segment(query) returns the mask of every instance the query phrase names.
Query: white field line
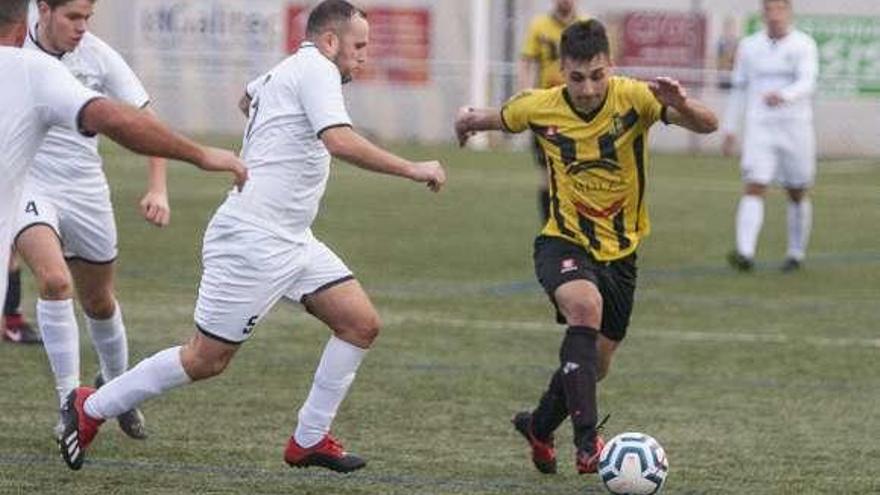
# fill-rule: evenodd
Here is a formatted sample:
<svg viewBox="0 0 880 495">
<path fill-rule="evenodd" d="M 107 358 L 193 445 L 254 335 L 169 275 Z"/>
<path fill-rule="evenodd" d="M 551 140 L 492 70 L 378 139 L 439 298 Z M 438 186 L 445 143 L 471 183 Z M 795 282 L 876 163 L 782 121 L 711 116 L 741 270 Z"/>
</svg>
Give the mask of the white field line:
<svg viewBox="0 0 880 495">
<path fill-rule="evenodd" d="M 717 343 L 747 343 L 774 344 L 787 346 L 802 345 L 817 347 L 850 348 L 869 348 L 880 349 L 880 338 L 838 338 L 807 336 L 793 336 L 771 331 L 753 330 L 749 331 L 703 332 L 698 331 L 643 329 L 636 328 L 631 331 L 634 335 L 678 342 Z M 458 328 L 468 328 L 481 330 L 518 331 L 532 332 L 559 333 L 560 327 L 550 322 L 490 320 L 486 319 L 469 319 L 453 318 L 417 312 L 400 312 L 384 311 L 382 318 L 386 325 L 429 324 Z"/>
</svg>

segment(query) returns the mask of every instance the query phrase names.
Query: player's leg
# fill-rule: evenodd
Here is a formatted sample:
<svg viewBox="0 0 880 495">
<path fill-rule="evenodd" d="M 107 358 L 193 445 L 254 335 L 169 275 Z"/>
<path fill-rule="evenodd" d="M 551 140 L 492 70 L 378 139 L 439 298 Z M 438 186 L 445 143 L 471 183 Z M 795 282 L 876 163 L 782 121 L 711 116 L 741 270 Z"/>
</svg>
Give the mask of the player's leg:
<svg viewBox="0 0 880 495">
<path fill-rule="evenodd" d="M 598 342 L 603 310 L 602 296 L 597 286 L 597 266 L 583 248 L 561 239 L 542 236 L 536 239 L 534 256 L 536 275 L 557 309 L 557 321 L 569 324 L 559 352 L 560 363 L 538 405 L 531 413 L 519 413 L 514 418 L 514 426 L 529 441 L 535 466 L 542 472 L 555 472 L 556 463 L 552 432 L 570 415 L 574 429 L 576 446 L 587 455 L 596 449 L 597 433 L 596 387 L 599 365 Z M 526 419 L 531 420 L 529 425 L 524 424 Z"/>
<path fill-rule="evenodd" d="M 96 435 L 101 424 L 108 418 L 115 417 L 135 409 L 143 402 L 195 381 L 215 376 L 223 371 L 237 350 L 238 345 L 220 341 L 197 332 L 187 344 L 166 349 L 146 359 L 97 390 L 87 387 L 80 387 L 69 395 L 62 411 L 63 431 L 59 438 L 58 445 L 63 458 L 71 469 L 80 469 L 84 460 L 86 450 Z"/>
<path fill-rule="evenodd" d="M 597 431 L 598 421 L 597 388 L 599 365 L 598 342 L 601 325 L 603 300 L 600 291 L 595 282 L 583 279 L 566 282 L 554 291 L 554 298 L 561 314 L 565 317 L 568 327 L 560 349 L 560 361 L 562 376 L 562 384 L 565 391 L 567 407 L 574 431 L 574 442 L 578 450 L 577 458 L 579 472 L 595 472 L 595 464 L 601 445 Z"/>
<path fill-rule="evenodd" d="M 122 318 L 121 310 L 114 297 L 114 284 L 115 264 L 112 260 L 104 263 L 92 262 L 74 258 L 69 260 L 69 266 L 74 279 L 78 298 L 83 310 L 90 335 L 100 363 L 100 372 L 105 381 L 109 381 L 118 376 L 128 369 L 128 347 L 125 327 Z"/>
<path fill-rule="evenodd" d="M 38 299 L 36 307 L 37 320 L 44 342 L 44 346 L 55 380 L 59 403 L 63 406 L 66 396 L 79 385 L 80 375 L 79 332 L 74 310 L 72 278 L 63 256 L 60 239 L 54 228 L 44 223 L 36 223 L 28 226 L 19 232 L 15 242 L 17 251 L 34 275 L 38 290 Z"/>
<path fill-rule="evenodd" d="M 288 464 L 298 467 L 315 465 L 341 472 L 347 472 L 362 468 L 367 463 L 358 456 L 344 452 L 338 442 L 330 434 L 330 428 L 338 410 L 356 376 L 357 370 L 379 333 L 380 321 L 378 314 L 366 293 L 342 261 L 320 241 L 315 240 L 310 244 L 306 268 L 288 297 L 300 300 L 308 311 L 328 326 L 333 332 L 323 351 L 307 398 L 299 410 L 297 426 L 285 452 L 285 459 Z"/>
<path fill-rule="evenodd" d="M 197 332 L 185 345 L 168 348 L 148 358 L 99 389 L 79 388 L 69 398 L 65 417 L 65 433 L 59 447 L 68 466 L 75 470 L 82 466 L 84 451 L 96 434 L 98 426 L 106 419 L 136 408 L 141 403 L 178 387 L 218 375 L 226 368 L 242 342 L 250 337 L 261 316 L 280 298 L 284 288 L 283 282 L 291 276 L 285 269 L 297 258 L 296 253 L 276 248 L 277 240 L 272 235 L 239 227 L 234 220 L 216 216 L 206 230 L 202 258 L 203 270 L 195 312 Z"/>
<path fill-rule="evenodd" d="M 129 365 L 129 355 L 127 337 L 120 307 L 114 296 L 115 261 L 102 263 L 92 262 L 81 259 L 69 259 L 69 265 L 74 278 L 78 298 L 85 314 L 86 324 L 95 350 L 99 359 L 100 371 L 95 380 L 95 387 L 99 388 L 126 371 Z M 130 409 L 116 416 L 119 426 L 125 434 L 132 438 L 141 440 L 147 438 L 145 419 L 141 411 L 137 409 Z"/>
<path fill-rule="evenodd" d="M 86 324 L 100 362 L 101 377 L 108 382 L 128 369 L 128 348 L 126 332 L 121 311 L 114 295 L 115 260 L 117 256 L 117 234 L 109 195 L 96 195 L 87 198 L 71 196 L 64 199 L 60 229 L 64 242 L 64 250 L 76 287 L 78 299 L 85 315 Z"/>
<path fill-rule="evenodd" d="M 786 257 L 781 269 L 785 272 L 797 271 L 804 261 L 812 224 L 812 204 L 806 188 L 787 188 L 788 201 L 787 212 L 787 222 L 788 244 Z"/>
<path fill-rule="evenodd" d="M 785 260 L 781 268 L 786 272 L 798 270 L 804 261 L 812 225 L 812 205 L 808 192 L 815 179 L 816 166 L 814 133 L 811 125 L 797 124 L 788 129 L 788 144 L 783 155 L 782 166 L 782 178 L 788 195 L 787 220 L 788 246 Z"/>
<path fill-rule="evenodd" d="M 3 307 L 2 336 L 3 340 L 14 343 L 31 344 L 41 343 L 42 339 L 37 331 L 29 324 L 20 310 L 21 298 L 21 277 L 20 268 L 14 251 L 9 256 L 7 286 L 5 293 L 5 301 Z"/>
<path fill-rule="evenodd" d="M 750 271 L 753 267 L 759 236 L 763 225 L 764 215 L 764 198 L 767 186 L 774 176 L 776 163 L 776 152 L 772 139 L 772 131 L 763 131 L 752 129 L 746 133 L 743 143 L 743 153 L 741 163 L 744 190 L 737 207 L 735 222 L 736 240 L 735 251 L 728 256 L 729 263 L 739 271 Z"/>
</svg>

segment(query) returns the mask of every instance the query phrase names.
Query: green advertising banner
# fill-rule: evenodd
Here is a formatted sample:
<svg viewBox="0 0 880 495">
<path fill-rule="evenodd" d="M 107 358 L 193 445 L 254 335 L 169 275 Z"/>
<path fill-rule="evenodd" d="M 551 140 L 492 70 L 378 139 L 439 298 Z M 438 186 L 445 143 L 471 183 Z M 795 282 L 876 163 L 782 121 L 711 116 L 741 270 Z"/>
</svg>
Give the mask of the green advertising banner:
<svg viewBox="0 0 880 495">
<path fill-rule="evenodd" d="M 835 15 L 801 15 L 796 18 L 797 28 L 812 36 L 817 42 L 820 60 L 820 91 L 826 93 L 855 95 L 856 94 L 875 95 L 880 94 L 880 17 L 839 16 Z M 761 14 L 755 14 L 749 17 L 746 27 L 747 34 L 753 33 L 762 28 Z"/>
</svg>

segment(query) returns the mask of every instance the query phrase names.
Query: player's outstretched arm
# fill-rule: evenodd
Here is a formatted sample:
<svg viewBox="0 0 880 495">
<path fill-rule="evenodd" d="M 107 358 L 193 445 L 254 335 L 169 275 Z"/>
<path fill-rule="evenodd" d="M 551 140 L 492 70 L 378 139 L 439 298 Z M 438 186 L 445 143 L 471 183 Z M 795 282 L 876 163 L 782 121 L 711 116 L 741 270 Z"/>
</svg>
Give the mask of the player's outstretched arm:
<svg viewBox="0 0 880 495">
<path fill-rule="evenodd" d="M 88 103 L 81 111 L 80 124 L 83 131 L 103 134 L 134 152 L 145 155 L 165 157 L 189 162 L 206 171 L 230 172 L 234 175 L 236 186 L 241 189 L 247 179 L 247 170 L 237 156 L 229 151 L 200 145 L 170 129 L 154 116 L 133 107 L 103 98 L 97 98 Z"/>
<path fill-rule="evenodd" d="M 718 120 L 714 112 L 704 104 L 688 97 L 685 88 L 676 80 L 664 77 L 658 77 L 648 85 L 650 89 L 660 103 L 668 107 L 666 116 L 668 122 L 688 129 L 695 132 L 705 134 L 715 132 L 718 128 Z"/>
<path fill-rule="evenodd" d="M 400 157 L 382 149 L 361 136 L 348 126 L 332 127 L 322 132 L 320 137 L 329 152 L 334 156 L 360 167 L 371 171 L 404 177 L 427 185 L 432 191 L 437 192 L 442 188 L 446 181 L 445 171 L 441 163 L 437 161 L 413 162 Z"/>
<path fill-rule="evenodd" d="M 167 191 L 167 163 L 166 159 L 159 157 L 148 157 L 148 186 L 147 191 L 139 203 L 141 213 L 145 220 L 158 227 L 166 227 L 170 222 L 171 211 Z M 148 112 L 155 117 L 155 112 L 148 107 L 142 110 Z"/>
<path fill-rule="evenodd" d="M 460 107 L 457 113 L 454 125 L 457 138 L 460 146 L 464 146 L 467 142 L 469 138 L 479 131 L 496 130 L 504 130 L 504 125 L 501 116 L 500 110 L 492 108 L 484 108 Z"/>
</svg>

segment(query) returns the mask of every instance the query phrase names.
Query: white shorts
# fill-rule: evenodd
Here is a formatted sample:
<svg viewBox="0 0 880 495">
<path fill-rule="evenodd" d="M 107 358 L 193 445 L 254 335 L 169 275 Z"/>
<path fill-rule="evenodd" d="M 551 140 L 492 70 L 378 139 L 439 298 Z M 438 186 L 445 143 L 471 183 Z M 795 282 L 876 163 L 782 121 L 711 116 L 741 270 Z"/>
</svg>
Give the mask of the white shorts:
<svg viewBox="0 0 880 495">
<path fill-rule="evenodd" d="M 785 187 L 794 188 L 810 187 L 814 182 L 816 170 L 815 136 L 813 128 L 809 123 L 797 122 L 771 124 L 750 125 L 743 139 L 742 176 L 744 182 L 765 185 L 775 182 Z"/>
<path fill-rule="evenodd" d="M 106 264 L 114 261 L 118 255 L 116 226 L 109 191 L 85 197 L 71 195 L 64 198 L 49 196 L 32 187 L 25 186 L 16 215 L 15 235 L 16 239 L 26 230 L 37 225 L 45 225 L 53 229 L 61 241 L 64 257 L 69 260 L 76 259 L 95 264 Z"/>
<path fill-rule="evenodd" d="M 258 227 L 222 214 L 216 214 L 207 227 L 202 251 L 203 271 L 194 316 L 195 322 L 201 332 L 227 343 L 242 343 L 251 336 L 255 327 L 281 297 L 302 303 L 303 298 L 354 278 L 351 271 L 338 256 L 323 243 L 311 235 L 302 243 L 291 242 Z"/>
</svg>

